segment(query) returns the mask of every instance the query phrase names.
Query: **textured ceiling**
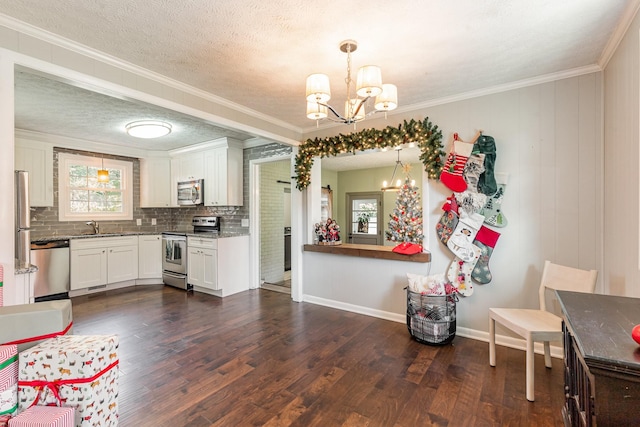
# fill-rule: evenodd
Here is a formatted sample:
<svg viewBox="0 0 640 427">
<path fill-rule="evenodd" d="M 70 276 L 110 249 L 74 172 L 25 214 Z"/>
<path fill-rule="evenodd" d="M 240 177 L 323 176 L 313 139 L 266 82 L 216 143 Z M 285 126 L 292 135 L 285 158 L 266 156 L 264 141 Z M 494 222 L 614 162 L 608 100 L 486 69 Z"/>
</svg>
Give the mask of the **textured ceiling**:
<svg viewBox="0 0 640 427">
<path fill-rule="evenodd" d="M 211 93 L 305 130 L 314 124 L 305 117 L 304 105 L 305 78 L 310 72 L 328 73 L 332 83 L 332 104 L 340 106 L 345 98 L 346 55 L 338 50 L 339 41 L 355 38 L 359 45 L 353 56 L 354 72 L 361 65 L 376 64 L 381 66 L 384 81 L 397 84 L 400 107 L 405 108 L 440 98 L 596 64 L 628 6 L 637 0 L 474 0 L 438 1 L 410 0 L 354 2 L 330 0 L 319 2 L 292 0 L 179 1 L 175 0 L 111 1 L 13 0 L 0 3 L 1 13 Z"/>
<path fill-rule="evenodd" d="M 128 101 L 69 85 L 47 77 L 17 70 L 15 76 L 16 95 L 15 100 L 15 128 L 61 136 L 70 137 L 145 150 L 159 150 L 163 151 L 225 137 L 232 137 L 243 141 L 249 139 L 250 135 L 236 131 L 222 128 L 184 114 L 140 102 Z M 155 139 L 142 139 L 129 136 L 125 131 L 126 124 L 138 120 L 160 120 L 172 124 L 172 131 L 169 135 Z"/>
</svg>

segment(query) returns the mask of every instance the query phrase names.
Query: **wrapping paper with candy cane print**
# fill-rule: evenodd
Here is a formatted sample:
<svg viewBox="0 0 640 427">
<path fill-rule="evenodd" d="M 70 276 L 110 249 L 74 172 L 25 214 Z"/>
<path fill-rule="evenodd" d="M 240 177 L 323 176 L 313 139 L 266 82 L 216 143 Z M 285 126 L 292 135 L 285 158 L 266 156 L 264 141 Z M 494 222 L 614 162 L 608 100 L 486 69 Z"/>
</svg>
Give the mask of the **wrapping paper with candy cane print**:
<svg viewBox="0 0 640 427">
<path fill-rule="evenodd" d="M 20 353 L 19 360 L 18 402 L 21 411 L 35 405 L 45 406 L 49 405 L 75 407 L 75 427 L 114 426 L 118 424 L 117 400 L 118 394 L 118 353 L 119 341 L 117 335 L 95 336 L 85 336 L 67 335 L 50 339 Z"/>
<path fill-rule="evenodd" d="M 13 415 L 17 410 L 17 392 L 18 370 L 18 354 L 16 345 L 0 345 L 0 415 Z"/>
</svg>

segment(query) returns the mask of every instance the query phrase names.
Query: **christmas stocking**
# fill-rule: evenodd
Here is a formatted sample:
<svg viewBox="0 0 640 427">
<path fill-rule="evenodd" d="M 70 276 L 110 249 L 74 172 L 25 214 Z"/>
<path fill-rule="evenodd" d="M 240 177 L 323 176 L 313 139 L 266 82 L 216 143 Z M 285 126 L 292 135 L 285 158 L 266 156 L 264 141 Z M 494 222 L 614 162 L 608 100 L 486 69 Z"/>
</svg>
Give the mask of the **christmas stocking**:
<svg viewBox="0 0 640 427">
<path fill-rule="evenodd" d="M 478 185 L 478 191 L 489 196 L 494 194 L 497 190 L 496 181 L 494 175 L 494 169 L 496 158 L 496 147 L 494 138 L 490 136 L 480 135 L 475 144 L 475 148 L 480 153 L 485 155 L 484 160 L 484 172 L 479 176 Z"/>
<path fill-rule="evenodd" d="M 466 262 L 457 257 L 451 263 L 447 272 L 447 278 L 456 288 L 461 295 L 465 296 L 469 296 L 473 294 L 473 284 L 471 278 L 471 274 L 480 256 L 480 248 L 475 247 L 476 251 L 473 258 L 470 262 Z"/>
<path fill-rule="evenodd" d="M 497 241 L 500 236 L 500 234 L 482 225 L 477 234 L 473 244 L 479 248 L 481 252 L 478 262 L 475 265 L 471 274 L 471 278 L 476 282 L 480 284 L 486 284 L 492 281 L 492 277 L 488 263 Z"/>
<path fill-rule="evenodd" d="M 463 173 L 463 177 L 467 185 L 467 191 L 474 192 L 474 193 L 478 192 L 478 183 L 480 175 L 485 171 L 484 164 L 485 154 L 472 154 L 469 158 L 465 166 Z"/>
<path fill-rule="evenodd" d="M 455 196 L 453 195 L 449 197 L 442 208 L 444 211 L 436 227 L 436 234 L 441 242 L 446 245 L 450 237 L 453 233 L 459 221 L 458 211 L 458 207 Z"/>
<path fill-rule="evenodd" d="M 448 248 L 459 258 L 463 261 L 468 262 L 472 261 L 479 249 L 472 244 L 478 231 L 482 225 L 484 218 L 482 215 L 476 213 L 468 214 L 462 209 L 460 213 L 459 221 L 453 233 L 447 242 Z"/>
<path fill-rule="evenodd" d="M 498 189 L 495 194 L 490 197 L 489 198 L 481 214 L 485 216 L 485 223 L 492 226 L 501 228 L 502 227 L 507 227 L 508 221 L 502 212 L 501 207 L 508 180 L 508 174 L 504 173 L 497 173 L 495 174 Z"/>
<path fill-rule="evenodd" d="M 463 142 L 456 139 L 453 143 L 453 150 L 450 152 L 439 179 L 450 189 L 455 192 L 461 192 L 467 189 L 467 184 L 462 176 L 464 168 L 473 148 L 473 144 Z"/>
</svg>

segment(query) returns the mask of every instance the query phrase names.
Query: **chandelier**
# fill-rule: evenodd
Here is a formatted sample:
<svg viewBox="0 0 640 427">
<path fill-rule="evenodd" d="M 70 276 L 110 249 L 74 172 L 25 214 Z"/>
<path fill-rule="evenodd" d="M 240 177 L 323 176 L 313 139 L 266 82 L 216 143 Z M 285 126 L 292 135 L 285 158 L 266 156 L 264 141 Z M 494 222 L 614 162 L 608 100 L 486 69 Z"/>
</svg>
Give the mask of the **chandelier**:
<svg viewBox="0 0 640 427">
<path fill-rule="evenodd" d="M 351 76 L 351 53 L 357 49 L 357 42 L 353 40 L 346 40 L 340 43 L 340 50 L 347 54 L 347 72 L 345 80 L 347 87 L 347 97 L 344 108 L 344 115 L 340 114 L 336 109 L 327 103 L 331 97 L 329 78 L 326 74 L 311 74 L 306 79 L 307 117 L 317 121 L 327 119 L 346 124 L 355 124 L 373 113 L 381 111 L 387 112 L 397 108 L 397 87 L 392 84 L 382 84 L 381 71 L 378 66 L 370 65 L 360 67 L 357 74 L 355 93 L 353 97 L 351 91 L 353 84 Z M 375 97 L 374 106 L 375 110 L 367 114 L 365 110 L 365 104 L 371 97 Z"/>
<path fill-rule="evenodd" d="M 397 151 L 397 158 L 390 182 L 384 181 L 382 186 L 381 191 L 399 191 L 402 186 L 402 179 L 397 179 L 394 183 L 394 180 L 398 171 L 398 167 L 403 170 L 406 176 L 404 181 L 408 182 L 410 178 L 409 173 L 410 165 L 405 165 L 401 162 L 400 157 L 400 152 L 402 149 L 402 147 L 396 147 L 393 149 Z M 411 180 L 411 186 L 415 186 L 415 180 Z"/>
</svg>

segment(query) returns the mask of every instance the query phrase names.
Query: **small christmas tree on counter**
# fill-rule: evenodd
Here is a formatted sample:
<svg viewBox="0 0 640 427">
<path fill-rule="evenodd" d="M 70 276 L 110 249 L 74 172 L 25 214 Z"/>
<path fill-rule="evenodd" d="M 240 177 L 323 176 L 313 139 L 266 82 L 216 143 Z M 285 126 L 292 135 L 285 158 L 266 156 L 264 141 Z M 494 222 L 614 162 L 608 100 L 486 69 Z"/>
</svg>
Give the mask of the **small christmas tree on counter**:
<svg viewBox="0 0 640 427">
<path fill-rule="evenodd" d="M 385 232 L 386 240 L 400 243 L 407 242 L 421 245 L 424 237 L 423 232 L 422 210 L 420 202 L 420 196 L 418 192 L 418 187 L 412 182 L 408 173 L 410 167 L 408 164 L 405 168 L 406 177 L 404 183 L 400 188 L 396 202 L 396 207 L 390 217 L 388 228 Z"/>
</svg>

